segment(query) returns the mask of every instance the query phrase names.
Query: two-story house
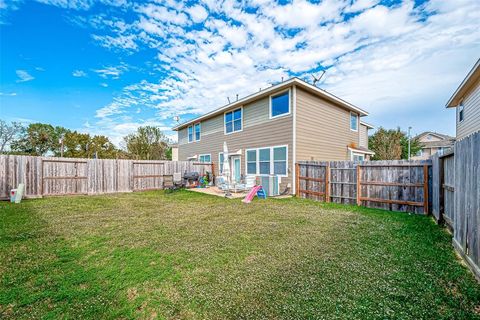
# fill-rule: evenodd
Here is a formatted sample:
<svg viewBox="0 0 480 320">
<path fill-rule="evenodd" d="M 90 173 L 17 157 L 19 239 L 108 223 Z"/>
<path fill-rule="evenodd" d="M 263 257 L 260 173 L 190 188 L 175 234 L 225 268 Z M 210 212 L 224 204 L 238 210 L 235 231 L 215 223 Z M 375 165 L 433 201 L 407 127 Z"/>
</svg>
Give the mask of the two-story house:
<svg viewBox="0 0 480 320">
<path fill-rule="evenodd" d="M 458 140 L 480 130 L 480 59 L 478 59 L 476 63 L 456 90 L 447 103 L 447 108 L 454 107 L 456 108 L 456 139 Z"/>
<path fill-rule="evenodd" d="M 223 171 L 223 145 L 226 140 L 229 150 L 229 157 L 232 179 L 238 181 L 245 175 L 266 176 L 276 175 L 279 179 L 279 187 L 282 191 L 289 187 L 290 192 L 295 192 L 295 173 L 294 164 L 301 160 L 364 160 L 374 153 L 368 149 L 368 130 L 373 127 L 359 119 L 368 115 L 366 111 L 298 78 L 293 78 L 243 98 L 176 126 L 172 129 L 178 131 L 178 159 L 208 162 L 214 162 L 216 176 Z"/>
<path fill-rule="evenodd" d="M 427 131 L 417 135 L 414 139 L 419 141 L 421 148 L 417 154 L 411 157 L 412 160 L 420 160 L 429 159 L 433 155 L 437 153 L 442 154 L 447 151 L 453 148 L 455 142 L 455 138 L 447 135 L 435 132 L 431 132 Z"/>
</svg>

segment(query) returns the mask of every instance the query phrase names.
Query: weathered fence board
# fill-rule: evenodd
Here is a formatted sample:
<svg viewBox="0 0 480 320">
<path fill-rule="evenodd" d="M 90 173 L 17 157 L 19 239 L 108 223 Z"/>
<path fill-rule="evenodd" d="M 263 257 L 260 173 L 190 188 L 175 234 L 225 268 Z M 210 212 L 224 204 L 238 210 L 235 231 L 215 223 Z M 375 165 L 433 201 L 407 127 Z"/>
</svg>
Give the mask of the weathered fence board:
<svg viewBox="0 0 480 320">
<path fill-rule="evenodd" d="M 25 198 L 32 198 L 53 195 L 98 194 L 157 189 L 163 189 L 163 176 L 175 173 L 198 172 L 203 175 L 207 172 L 213 172 L 211 163 L 196 163 L 185 161 L 148 161 L 101 159 L 82 159 L 26 156 L 0 155 L 0 199 L 8 199 L 10 190 L 17 187 L 19 183 L 25 183 Z"/>
<path fill-rule="evenodd" d="M 420 213 L 428 213 L 429 203 L 429 173 L 431 161 L 370 161 L 358 163 L 351 161 L 302 161 L 297 164 L 297 196 L 323 201 L 347 204 L 356 204 L 374 208 L 379 208 L 394 211 L 402 211 Z"/>
<path fill-rule="evenodd" d="M 455 156 L 454 166 L 455 170 L 454 197 L 454 215 L 453 219 L 454 239 L 454 245 L 480 279 L 480 231 L 479 227 L 480 221 L 480 132 L 469 136 L 455 143 Z"/>
</svg>

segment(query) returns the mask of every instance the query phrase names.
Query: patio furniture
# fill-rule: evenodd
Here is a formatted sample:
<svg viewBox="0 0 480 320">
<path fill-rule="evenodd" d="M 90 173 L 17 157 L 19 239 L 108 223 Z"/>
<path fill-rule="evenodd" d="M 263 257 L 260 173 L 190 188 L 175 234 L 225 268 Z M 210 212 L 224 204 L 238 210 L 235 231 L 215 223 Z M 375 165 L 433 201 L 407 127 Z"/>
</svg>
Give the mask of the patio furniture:
<svg viewBox="0 0 480 320">
<path fill-rule="evenodd" d="M 248 175 L 243 179 L 244 181 L 244 183 L 235 184 L 233 187 L 233 191 L 236 192 L 244 191 L 248 191 L 253 188 L 256 184 L 256 176 L 252 175 Z"/>
<path fill-rule="evenodd" d="M 179 172 L 175 172 L 177 173 L 173 173 L 173 183 L 175 187 L 180 188 L 184 186 L 184 185 L 181 173 Z"/>
</svg>

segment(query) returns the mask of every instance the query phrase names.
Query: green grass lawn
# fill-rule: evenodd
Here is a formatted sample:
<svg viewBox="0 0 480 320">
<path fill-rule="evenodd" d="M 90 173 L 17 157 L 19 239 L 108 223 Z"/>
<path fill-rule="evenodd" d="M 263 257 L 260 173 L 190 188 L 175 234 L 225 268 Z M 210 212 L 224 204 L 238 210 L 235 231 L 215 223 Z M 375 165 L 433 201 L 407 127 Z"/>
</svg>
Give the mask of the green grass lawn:
<svg viewBox="0 0 480 320">
<path fill-rule="evenodd" d="M 19 205 L 0 202 L 0 319 L 48 318 L 53 319 L 149 319 L 153 318 L 200 319 L 263 319 L 268 318 L 313 319 L 480 319 L 480 285 L 456 257 L 451 245 L 451 237 L 428 217 L 353 207 L 323 204 L 306 200 L 294 199 L 255 201 L 247 206 L 238 200 L 231 200 L 184 191 L 166 194 L 162 191 L 105 196 L 52 198 L 26 201 Z"/>
</svg>

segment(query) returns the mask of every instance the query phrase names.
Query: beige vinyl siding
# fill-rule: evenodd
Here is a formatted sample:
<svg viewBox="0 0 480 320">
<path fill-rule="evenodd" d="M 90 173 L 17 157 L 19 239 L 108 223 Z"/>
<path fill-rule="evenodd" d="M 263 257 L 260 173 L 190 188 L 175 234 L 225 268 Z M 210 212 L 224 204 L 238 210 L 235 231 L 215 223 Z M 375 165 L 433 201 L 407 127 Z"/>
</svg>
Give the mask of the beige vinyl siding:
<svg viewBox="0 0 480 320">
<path fill-rule="evenodd" d="M 359 131 L 355 132 L 350 129 L 350 111 L 337 106 L 301 89 L 297 88 L 296 134 L 296 160 L 348 160 L 348 154 L 347 146 L 352 143 L 358 146 L 359 142 Z"/>
<path fill-rule="evenodd" d="M 360 124 L 359 140 L 359 144 L 361 147 L 365 147 L 368 148 L 368 129 L 366 125 Z"/>
<path fill-rule="evenodd" d="M 268 147 L 283 145 L 288 145 L 288 177 L 281 178 L 281 191 L 287 184 L 292 182 L 291 178 L 294 167 L 292 163 L 293 155 L 292 151 L 293 129 L 292 114 L 286 116 L 273 119 L 269 119 L 269 98 L 267 97 L 243 106 L 243 131 L 228 134 L 224 134 L 224 114 L 219 115 L 201 122 L 202 124 L 201 140 L 197 142 L 188 143 L 187 128 L 182 129 L 178 131 L 179 147 L 179 160 L 186 160 L 191 156 L 207 153 L 211 154 L 212 160 L 215 167 L 215 174 L 218 174 L 219 162 L 219 153 L 223 152 L 223 144 L 226 140 L 230 154 L 242 149 L 241 162 L 241 173 L 246 174 L 246 160 L 245 149 Z M 292 99 L 292 93 L 289 98 Z"/>
<path fill-rule="evenodd" d="M 457 120 L 456 133 L 457 139 L 460 139 L 469 135 L 474 132 L 480 130 L 480 79 L 474 86 L 472 91 L 466 95 L 463 101 L 464 111 L 464 120 L 458 123 L 460 107 L 456 108 L 457 117 L 456 115 Z"/>
</svg>

